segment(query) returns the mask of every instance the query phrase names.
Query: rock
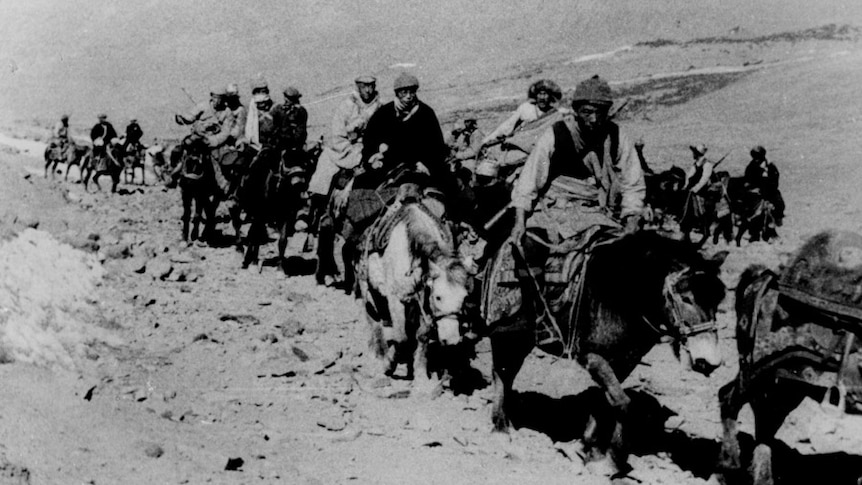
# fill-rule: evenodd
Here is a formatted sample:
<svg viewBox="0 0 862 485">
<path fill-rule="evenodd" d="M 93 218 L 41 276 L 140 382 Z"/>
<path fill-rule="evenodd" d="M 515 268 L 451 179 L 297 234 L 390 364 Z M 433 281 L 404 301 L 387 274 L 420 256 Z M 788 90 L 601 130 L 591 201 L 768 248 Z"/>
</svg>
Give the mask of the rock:
<svg viewBox="0 0 862 485">
<path fill-rule="evenodd" d="M 164 453 L 163 448 L 157 444 L 150 444 L 145 447 L 144 451 L 145 455 L 151 458 L 157 458 L 161 457 Z"/>
<path fill-rule="evenodd" d="M 170 261 L 176 263 L 181 263 L 185 264 L 192 263 L 194 260 L 192 256 L 186 252 L 180 252 L 182 253 L 175 254 L 170 257 Z"/>
<path fill-rule="evenodd" d="M 147 261 L 145 258 L 137 257 L 133 257 L 128 260 L 127 265 L 128 270 L 134 273 L 141 274 L 145 273 L 147 268 Z"/>
<path fill-rule="evenodd" d="M 294 319 L 287 319 L 277 326 L 280 330 L 283 338 L 290 338 L 304 333 L 304 328 L 303 324 L 299 321 Z"/>
<path fill-rule="evenodd" d="M 341 431 L 347 427 L 347 422 L 343 416 L 329 416 L 317 419 L 317 425 L 329 431 Z"/>
<path fill-rule="evenodd" d="M 173 271 L 173 267 L 167 259 L 159 258 L 154 258 L 147 263 L 147 270 L 153 279 L 165 280 Z"/>
<path fill-rule="evenodd" d="M 129 246 L 117 243 L 108 245 L 102 247 L 101 250 L 104 253 L 106 258 L 111 259 L 124 259 L 130 257 L 132 253 Z"/>
<path fill-rule="evenodd" d="M 225 467 L 224 471 L 240 471 L 240 470 L 244 464 L 244 460 L 238 457 L 236 458 L 229 458 Z"/>
<path fill-rule="evenodd" d="M 268 343 L 273 344 L 278 342 L 278 339 L 276 335 L 272 333 L 267 333 L 260 337 L 261 342 L 262 341 Z"/>
</svg>

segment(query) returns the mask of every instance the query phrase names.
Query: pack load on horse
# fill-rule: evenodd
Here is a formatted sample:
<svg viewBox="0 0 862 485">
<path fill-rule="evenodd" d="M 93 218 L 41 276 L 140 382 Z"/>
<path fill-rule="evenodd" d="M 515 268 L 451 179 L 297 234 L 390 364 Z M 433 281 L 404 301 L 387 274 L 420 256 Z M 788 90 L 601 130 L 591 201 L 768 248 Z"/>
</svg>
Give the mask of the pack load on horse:
<svg viewBox="0 0 862 485">
<path fill-rule="evenodd" d="M 841 231 L 827 231 L 811 237 L 797 252 L 788 266 L 776 273 L 760 265 L 749 266 L 741 276 L 736 290 L 737 342 L 739 353 L 739 371 L 735 379 L 721 388 L 719 395 L 724 432 L 718 466 L 723 478 L 731 480 L 744 473 L 737 428 L 738 413 L 745 404 L 750 404 L 755 420 L 755 449 L 750 468 L 755 485 L 768 485 L 783 472 L 772 469 L 771 448 L 776 434 L 787 416 L 807 397 L 839 412 L 862 413 L 862 265 L 862 235 Z M 857 469 L 852 481 L 862 477 L 862 473 Z"/>
<path fill-rule="evenodd" d="M 615 420 L 600 423 L 587 441 L 591 457 L 599 457 L 609 445 L 610 465 L 622 471 L 628 466 L 623 429 L 629 399 L 620 385 L 647 352 L 666 335 L 675 339 L 675 349 L 694 370 L 708 374 L 721 363 L 715 320 L 716 310 L 725 293 L 718 275 L 725 253 L 708 260 L 684 243 L 649 232 L 638 232 L 646 184 L 632 143 L 621 128 L 609 119 L 613 100 L 609 85 L 597 76 L 578 84 L 573 101 L 574 117 L 551 126 L 536 143 L 513 190 L 512 198 L 516 213 L 510 244 L 504 244 L 486 267 L 483 282 L 481 312 L 489 329 L 492 349 L 495 393 L 492 414 L 495 430 L 507 430 L 509 423 L 507 404 L 511 400 L 513 382 L 525 358 L 534 346 L 561 357 L 577 359 L 606 393 Z"/>
<path fill-rule="evenodd" d="M 464 303 L 469 291 L 469 276 L 463 262 L 455 252 L 453 236 L 447 225 L 423 204 L 421 193 L 413 183 L 400 186 L 395 202 L 386 208 L 364 235 L 357 264 L 359 292 L 364 302 L 371 331 L 370 345 L 375 355 L 383 360 L 383 373 L 391 377 L 401 362 L 407 365 L 406 377 L 415 380 L 415 386 L 422 391 L 431 391 L 436 385 L 436 374 L 448 370 L 445 363 L 428 361 L 429 350 L 436 346 L 451 348 L 460 344 L 470 329 L 470 321 L 465 317 Z"/>
</svg>

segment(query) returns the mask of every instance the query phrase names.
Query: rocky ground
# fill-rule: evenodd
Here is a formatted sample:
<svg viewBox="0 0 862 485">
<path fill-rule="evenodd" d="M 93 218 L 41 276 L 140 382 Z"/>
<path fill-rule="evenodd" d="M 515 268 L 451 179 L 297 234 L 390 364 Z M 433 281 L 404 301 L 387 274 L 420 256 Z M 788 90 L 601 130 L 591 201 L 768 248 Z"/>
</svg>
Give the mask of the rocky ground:
<svg viewBox="0 0 862 485">
<path fill-rule="evenodd" d="M 515 383 L 520 395 L 514 418 L 519 429 L 508 436 L 490 433 L 490 355 L 486 340 L 480 343 L 473 365 L 482 378 L 472 393 L 416 396 L 407 381 L 386 379 L 372 372 L 362 307 L 352 297 L 314 284 L 309 257 L 295 252 L 290 278 L 271 266 L 240 271 L 240 256 L 232 248 L 179 245 L 179 193 L 157 186 L 122 185 L 121 194 L 86 193 L 81 185 L 43 179 L 38 150 L 8 140 L 0 156 L 0 319 L 5 319 L 0 371 L 0 483 L 608 483 L 580 460 L 578 438 L 585 416 L 596 400 L 589 376 L 574 363 L 532 353 Z M 493 99 L 496 91 L 537 76 L 577 81 L 584 73 L 605 72 L 632 102 L 622 124 L 647 138 L 647 153 L 657 170 L 688 162 L 687 144 L 703 140 L 717 152 L 736 150 L 724 167 L 741 173 L 749 146 L 764 143 L 779 164 L 789 217 L 779 242 L 710 247 L 732 251 L 723 271 L 729 289 L 747 265 L 758 262 L 774 267 L 806 238 L 826 226 L 859 230 L 858 151 L 860 50 L 855 27 L 817 26 L 770 37 L 753 35 L 644 43 L 597 58 L 547 60 L 482 84 L 467 84 L 437 99 Z M 625 383 L 635 400 L 636 431 L 630 483 L 701 484 L 711 476 L 720 430 L 716 390 L 735 375 L 734 315 L 730 296 L 719 314 L 726 364 L 709 378 L 682 371 L 667 345 L 658 345 Z M 807 406 L 784 432 L 786 447 L 777 451 L 782 483 L 855 483 L 846 477 L 862 469 L 862 449 L 852 417 L 839 422 Z M 489 129 L 513 104 L 499 100 L 468 106 Z M 441 117 L 450 122 L 464 112 L 441 111 Z M 744 411 L 742 431 L 751 433 L 751 420 Z"/>
</svg>

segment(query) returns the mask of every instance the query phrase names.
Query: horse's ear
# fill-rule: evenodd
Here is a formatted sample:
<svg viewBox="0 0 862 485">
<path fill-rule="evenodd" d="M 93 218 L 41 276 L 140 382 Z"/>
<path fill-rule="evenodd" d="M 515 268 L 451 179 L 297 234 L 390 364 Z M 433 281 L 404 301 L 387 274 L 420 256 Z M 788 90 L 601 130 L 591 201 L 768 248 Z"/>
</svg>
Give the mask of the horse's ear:
<svg viewBox="0 0 862 485">
<path fill-rule="evenodd" d="M 714 266 L 717 271 L 725 261 L 730 251 L 724 250 L 718 252 L 711 257 L 707 259 L 707 262 Z"/>
</svg>

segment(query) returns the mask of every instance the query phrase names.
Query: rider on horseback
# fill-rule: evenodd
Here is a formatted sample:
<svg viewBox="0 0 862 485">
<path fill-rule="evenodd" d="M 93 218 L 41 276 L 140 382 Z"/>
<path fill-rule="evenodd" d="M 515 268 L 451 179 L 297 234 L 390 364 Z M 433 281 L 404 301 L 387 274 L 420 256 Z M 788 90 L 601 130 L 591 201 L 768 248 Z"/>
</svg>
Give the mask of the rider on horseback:
<svg viewBox="0 0 862 485">
<path fill-rule="evenodd" d="M 68 160 L 72 154 L 70 153 L 70 149 L 72 146 L 69 134 L 69 124 L 68 126 L 69 115 L 63 114 L 60 119 L 53 128 L 52 133 L 52 137 L 49 144 L 50 148 L 56 148 L 59 155 L 57 158 Z"/>
<path fill-rule="evenodd" d="M 123 153 L 127 155 L 132 154 L 144 149 L 144 148 L 140 141 L 143 136 L 143 132 L 136 119 L 132 118 L 126 127 L 123 147 Z"/>
<path fill-rule="evenodd" d="M 579 233 L 591 226 L 598 225 L 617 227 L 624 226 L 627 232 L 634 232 L 639 227 L 645 192 L 645 183 L 642 169 L 632 142 L 616 123 L 608 119 L 613 100 L 609 84 L 597 75 L 578 84 L 572 102 L 574 115 L 556 123 L 543 134 L 530 154 L 512 192 L 512 204 L 515 209 L 515 221 L 511 238 L 516 242 L 521 242 L 528 226 L 543 228 L 552 244 Z"/>
<path fill-rule="evenodd" d="M 398 192 L 398 187 L 406 183 L 415 183 L 422 187 L 437 187 L 450 202 L 457 190 L 451 173 L 444 162 L 448 149 L 444 143 L 442 131 L 434 110 L 417 98 L 419 83 L 416 77 L 407 73 L 401 73 L 394 82 L 395 100 L 382 106 L 370 119 L 365 132 L 361 163 L 354 171 L 355 175 L 346 210 L 347 219 L 344 223 L 342 233 L 345 238 L 343 253 L 346 272 L 344 282 L 345 289 L 351 291 L 354 282 L 352 268 L 353 254 L 361 234 Z"/>
</svg>

